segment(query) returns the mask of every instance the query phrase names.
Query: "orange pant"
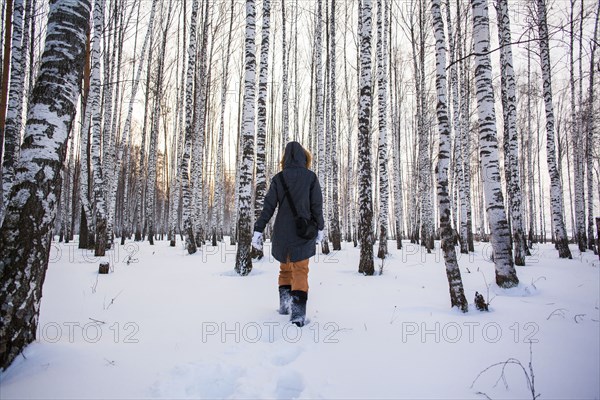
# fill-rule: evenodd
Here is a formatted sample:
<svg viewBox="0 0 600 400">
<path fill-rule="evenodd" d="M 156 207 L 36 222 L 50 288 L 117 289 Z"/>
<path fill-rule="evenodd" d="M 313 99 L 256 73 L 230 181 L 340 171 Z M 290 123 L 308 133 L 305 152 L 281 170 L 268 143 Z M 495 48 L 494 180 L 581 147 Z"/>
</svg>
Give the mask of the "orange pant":
<svg viewBox="0 0 600 400">
<path fill-rule="evenodd" d="M 280 263 L 279 281 L 278 279 L 279 286 L 290 285 L 292 286 L 292 291 L 298 290 L 301 291 L 308 292 L 308 277 L 309 267 L 308 269 L 309 259 L 307 259 L 295 262 L 291 262 L 288 257 L 288 263 Z"/>
</svg>

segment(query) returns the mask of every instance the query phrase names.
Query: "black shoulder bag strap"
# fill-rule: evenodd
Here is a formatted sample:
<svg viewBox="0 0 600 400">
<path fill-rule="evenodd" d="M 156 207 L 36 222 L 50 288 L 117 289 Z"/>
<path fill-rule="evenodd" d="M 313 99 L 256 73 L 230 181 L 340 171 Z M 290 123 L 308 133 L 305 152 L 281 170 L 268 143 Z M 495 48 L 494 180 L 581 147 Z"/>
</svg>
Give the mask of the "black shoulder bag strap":
<svg viewBox="0 0 600 400">
<path fill-rule="evenodd" d="M 291 196 L 289 192 L 289 189 L 283 176 L 283 172 L 279 173 L 279 177 L 284 189 L 284 200 L 286 196 L 287 198 L 293 214 L 296 219 L 298 216 L 297 210 Z"/>
</svg>

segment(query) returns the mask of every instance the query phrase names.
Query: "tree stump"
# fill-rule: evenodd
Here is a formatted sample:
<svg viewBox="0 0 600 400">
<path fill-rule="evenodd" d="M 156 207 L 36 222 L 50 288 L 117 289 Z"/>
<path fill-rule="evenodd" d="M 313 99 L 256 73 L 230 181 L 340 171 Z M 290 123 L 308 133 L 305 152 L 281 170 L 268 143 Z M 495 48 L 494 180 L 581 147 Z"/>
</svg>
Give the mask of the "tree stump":
<svg viewBox="0 0 600 400">
<path fill-rule="evenodd" d="M 108 274 L 109 272 L 109 263 L 107 262 L 102 262 L 104 263 L 100 263 L 99 268 L 99 274 Z"/>
<path fill-rule="evenodd" d="M 489 304 L 487 303 L 486 302 L 483 296 L 477 292 L 476 291 L 475 298 L 475 303 L 477 310 L 482 311 L 489 311 L 489 307 L 488 309 Z"/>
</svg>

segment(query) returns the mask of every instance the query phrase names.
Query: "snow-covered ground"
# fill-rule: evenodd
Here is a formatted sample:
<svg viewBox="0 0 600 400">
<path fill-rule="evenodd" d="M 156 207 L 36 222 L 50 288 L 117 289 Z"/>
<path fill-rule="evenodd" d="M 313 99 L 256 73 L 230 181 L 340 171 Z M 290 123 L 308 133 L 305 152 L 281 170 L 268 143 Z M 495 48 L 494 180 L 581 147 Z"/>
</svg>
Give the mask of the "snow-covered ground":
<svg viewBox="0 0 600 400">
<path fill-rule="evenodd" d="M 207 246 L 191 257 L 180 245 L 172 249 L 165 240 L 152 245 L 129 242 L 109 252 L 115 268 L 110 275 L 97 275 L 99 261 L 73 244 L 54 244 L 44 288 L 38 337 L 0 378 L 0 398 L 25 398 L 486 398 L 532 398 L 527 382 L 531 349 L 535 391 L 543 399 L 600 398 L 599 260 L 589 252 L 582 255 L 573 247 L 574 260 L 560 260 L 550 243 L 535 248 L 525 267 L 518 267 L 520 287 L 504 291 L 495 286 L 490 244 L 477 244 L 476 253 L 459 259 L 470 310 L 466 315 L 449 308 L 448 286 L 440 250 L 428 255 L 406 241 L 400 252 L 390 240 L 390 257 L 384 262 L 382 275 L 367 277 L 357 274 L 359 250 L 344 242 L 342 251 L 310 260 L 309 324 L 300 330 L 276 313 L 278 263 L 271 258 L 256 262 L 249 277 L 234 275 L 235 248 L 229 245 Z M 472 304 L 476 290 L 491 300 L 490 312 L 478 312 Z M 490 365 L 515 359 L 522 364 L 506 363 L 502 380 L 502 364 L 478 375 Z"/>
</svg>

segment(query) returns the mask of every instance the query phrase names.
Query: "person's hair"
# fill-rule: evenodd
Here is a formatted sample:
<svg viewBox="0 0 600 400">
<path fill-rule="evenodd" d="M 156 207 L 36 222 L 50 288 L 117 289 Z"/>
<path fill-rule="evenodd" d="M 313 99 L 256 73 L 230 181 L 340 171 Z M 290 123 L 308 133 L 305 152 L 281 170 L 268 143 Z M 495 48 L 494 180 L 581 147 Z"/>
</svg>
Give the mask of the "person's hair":
<svg viewBox="0 0 600 400">
<path fill-rule="evenodd" d="M 310 152 L 306 149 L 303 146 L 303 150 L 305 154 L 306 158 L 306 168 L 309 169 L 311 168 L 312 162 L 312 156 Z M 281 170 L 283 170 L 285 165 L 285 151 L 280 161 L 280 166 Z"/>
</svg>

